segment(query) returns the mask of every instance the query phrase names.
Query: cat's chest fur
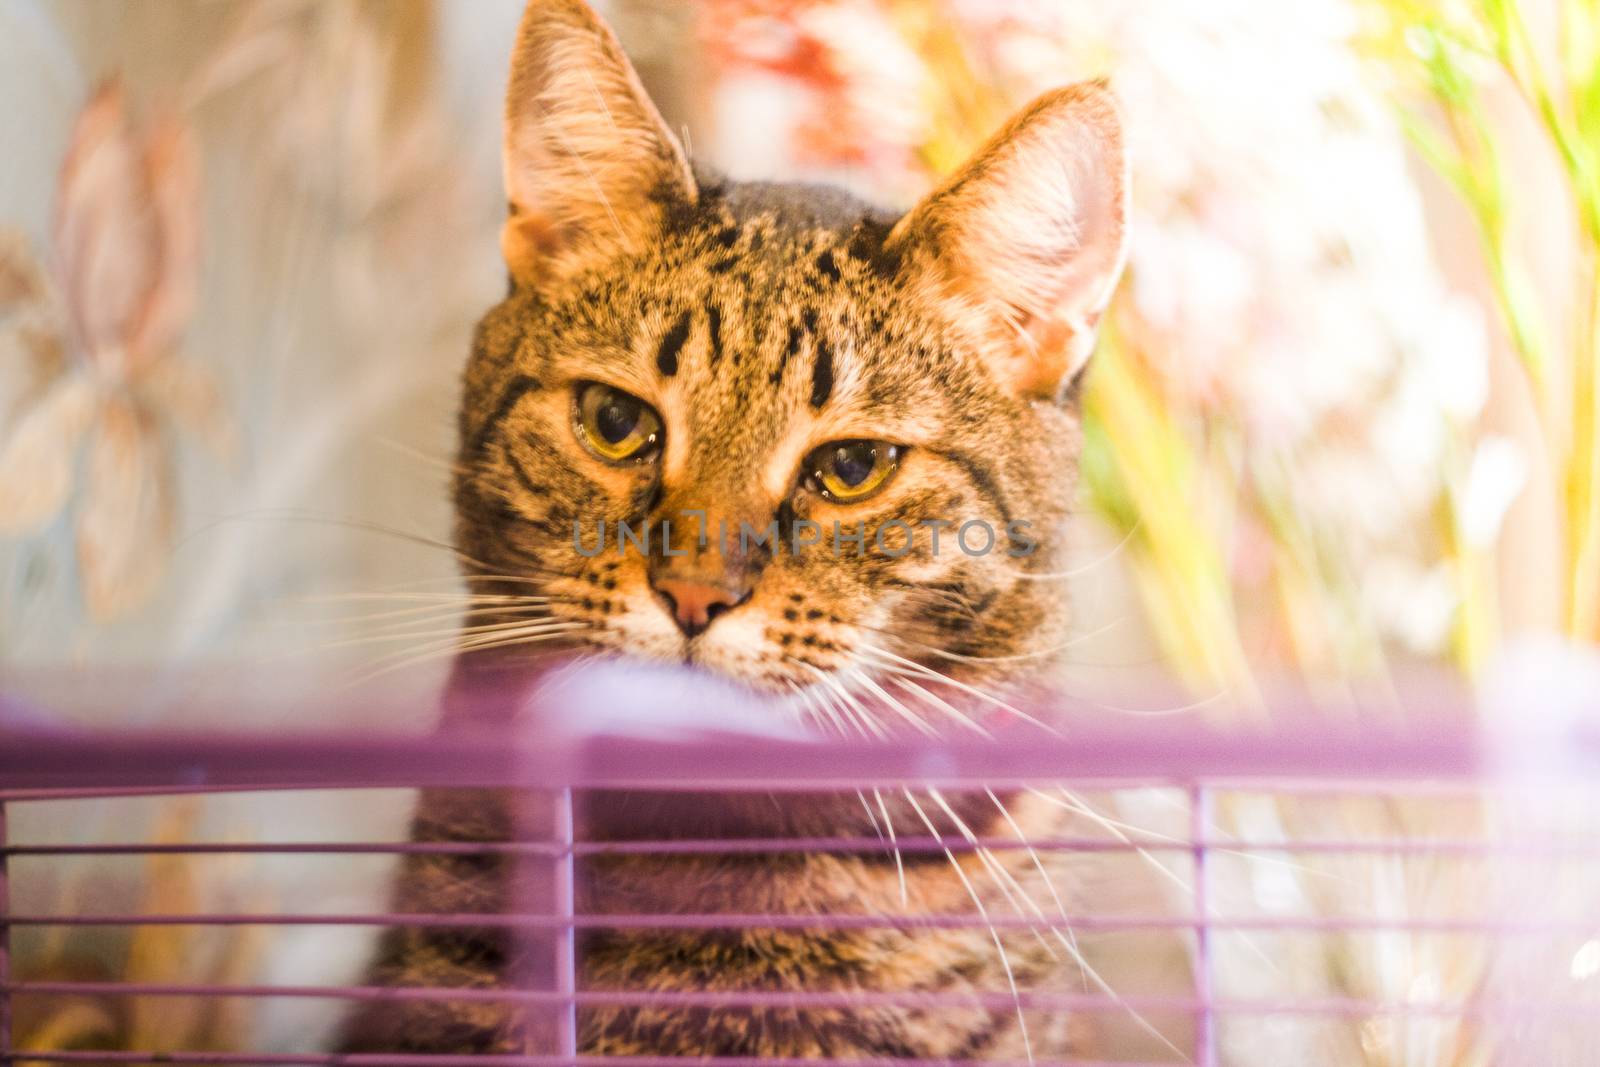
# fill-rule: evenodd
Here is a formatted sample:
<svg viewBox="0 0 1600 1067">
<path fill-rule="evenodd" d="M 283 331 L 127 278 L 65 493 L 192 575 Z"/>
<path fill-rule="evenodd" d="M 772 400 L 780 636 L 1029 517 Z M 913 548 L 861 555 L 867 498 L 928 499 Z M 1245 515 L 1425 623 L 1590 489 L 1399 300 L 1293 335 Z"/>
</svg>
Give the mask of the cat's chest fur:
<svg viewBox="0 0 1600 1067">
<path fill-rule="evenodd" d="M 582 1013 L 581 1043 L 593 1053 L 799 1057 L 1026 1058 L 1017 1011 L 973 1006 L 920 1007 L 891 999 L 897 994 L 1005 993 L 1011 986 L 1064 989 L 1075 968 L 1064 944 L 1051 943 L 1066 919 L 1041 910 L 1054 907 L 1047 875 L 1058 893 L 1071 877 L 1058 858 L 1031 858 L 1024 849 L 923 851 L 898 856 L 889 845 L 875 852 L 600 858 L 586 870 L 580 899 L 586 913 L 819 917 L 815 928 L 752 928 L 598 931 L 582 941 L 582 982 L 591 990 L 686 992 L 722 991 L 889 996 L 875 1004 L 837 1003 L 824 1008 L 598 1009 Z M 1031 1050 L 1064 1055 L 1078 1043 L 1064 1019 L 1028 1012 Z M 1055 815 L 1048 805 L 1008 797 L 1012 817 L 1030 834 L 1045 836 Z M 1017 915 L 1017 906 L 1041 908 L 1039 931 L 992 933 L 984 915 Z M 917 926 L 915 916 L 966 916 L 972 925 L 942 929 Z M 883 917 L 883 924 L 830 929 L 829 919 Z M 903 835 L 926 838 L 927 830 L 902 823 Z"/>
<path fill-rule="evenodd" d="M 845 1001 L 824 1006 L 596 1006 L 579 1010 L 579 1051 L 591 1054 L 832 1058 L 873 1057 L 1025 1059 L 1028 1053 L 1060 1057 L 1085 1051 L 1086 1028 L 1059 1011 L 1018 1011 L 1002 1004 L 916 1006 L 896 994 L 1006 994 L 1012 989 L 1068 989 L 1077 974 L 1067 917 L 1057 913 L 1073 875 L 1063 858 L 1019 848 L 895 854 L 886 849 L 860 853 L 785 851 L 751 854 L 589 856 L 577 871 L 578 913 L 587 916 L 711 916 L 703 927 L 654 929 L 588 928 L 579 941 L 577 987 L 589 992 L 845 994 Z M 456 1050 L 510 1053 L 530 1051 L 530 1039 L 515 1008 L 506 1005 L 438 1002 L 375 1007 L 358 1015 L 345 1035 L 344 1051 Z M 385 985 L 500 987 L 522 972 L 523 942 L 505 929 L 407 928 L 390 934 L 375 977 Z M 514 868 L 509 861 L 452 855 L 409 856 L 395 907 L 403 912 L 516 913 Z M 517 821 L 509 797 L 461 790 L 425 794 L 414 833 L 420 839 L 504 841 Z M 1058 808 L 1027 797 L 1007 797 L 1008 810 L 1024 835 L 1041 838 L 1057 832 Z M 715 916 L 816 916 L 817 926 L 797 929 L 716 926 Z M 1036 929 L 991 931 L 986 915 L 1037 918 Z M 920 926 L 915 916 L 962 916 L 971 922 L 951 929 Z M 883 917 L 883 924 L 830 928 L 830 918 Z M 890 996 L 870 1006 L 853 1002 L 859 994 Z M 906 837 L 925 836 L 903 822 Z"/>
</svg>

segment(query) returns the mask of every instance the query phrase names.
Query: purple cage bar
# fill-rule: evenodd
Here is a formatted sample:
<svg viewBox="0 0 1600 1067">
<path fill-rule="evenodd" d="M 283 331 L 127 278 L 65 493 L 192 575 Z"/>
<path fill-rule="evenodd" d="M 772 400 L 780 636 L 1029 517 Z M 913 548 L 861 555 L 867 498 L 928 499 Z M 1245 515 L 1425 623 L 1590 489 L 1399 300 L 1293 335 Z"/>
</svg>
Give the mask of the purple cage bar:
<svg viewBox="0 0 1600 1067">
<path fill-rule="evenodd" d="M 1219 1015 L 1466 1017 L 1485 1012 L 1549 1019 L 1594 1011 L 1591 1002 L 1391 1003 L 1332 997 L 1219 1000 L 1210 963 L 1215 932 L 1246 930 L 1337 932 L 1387 929 L 1508 936 L 1582 932 L 1583 926 L 1526 916 L 1513 919 L 1214 918 L 1208 893 L 1216 853 L 1499 854 L 1522 847 L 1535 857 L 1594 851 L 1582 843 L 1334 839 L 1256 842 L 1218 838 L 1210 809 L 1215 792 L 1450 795 L 1501 784 L 1507 762 L 1502 736 L 1463 727 L 1466 716 L 1430 717 L 1402 726 L 1290 716 L 1272 730 L 1230 731 L 1182 722 L 1117 721 L 1010 744 L 976 740 L 854 743 L 682 732 L 669 737 L 587 736 L 534 727 L 459 731 L 427 737 L 90 731 L 7 725 L 0 714 L 0 1061 L 255 1064 L 521 1065 L 525 1067 L 670 1067 L 673 1058 L 583 1056 L 576 1048 L 576 1011 L 582 1005 L 846 1007 L 872 1002 L 1005 1008 L 1017 1004 L 1089 1012 L 1110 1010 L 1104 995 L 1089 993 L 986 994 L 774 992 L 639 993 L 579 990 L 574 934 L 593 927 L 710 928 L 976 925 L 976 915 L 843 916 L 753 915 L 576 915 L 574 867 L 583 856 L 630 851 L 687 853 L 882 850 L 882 842 L 851 838 L 782 838 L 593 843 L 574 838 L 573 793 L 593 789 L 804 791 L 902 785 L 977 788 L 1067 782 L 1099 788 L 1160 787 L 1183 789 L 1190 800 L 1187 840 L 1136 834 L 1120 842 L 1078 837 L 1031 843 L 1038 850 L 1185 852 L 1192 856 L 1194 875 L 1190 916 L 1074 916 L 1080 930 L 1174 929 L 1193 933 L 1195 986 L 1189 996 L 1118 997 L 1116 1008 L 1187 1013 L 1194 1018 L 1196 1067 L 1220 1067 L 1217 1031 Z M 11 972 L 10 932 L 25 927 L 181 925 L 502 925 L 536 938 L 540 951 L 515 988 L 489 990 L 18 981 Z M 6 881 L 12 857 L 163 854 L 426 853 L 504 853 L 515 858 L 525 909 L 510 915 L 26 915 L 10 913 Z M 12 999 L 72 994 L 207 997 L 481 1000 L 521 1004 L 549 1023 L 548 1053 L 516 1056 L 103 1052 L 18 1052 L 11 1041 Z M 288 790 L 452 787 L 520 787 L 547 800 L 529 808 L 518 840 L 504 843 L 344 843 L 12 845 L 6 837 L 7 807 L 58 800 Z M 1534 748 L 1560 747 L 1567 766 L 1600 770 L 1600 728 L 1572 727 L 1528 741 Z M 949 840 L 931 835 L 896 839 L 902 851 L 1020 847 L 1016 839 Z M 1035 929 L 1038 921 L 990 915 L 996 928 Z M 786 1062 L 724 1057 L 724 1067 Z"/>
</svg>

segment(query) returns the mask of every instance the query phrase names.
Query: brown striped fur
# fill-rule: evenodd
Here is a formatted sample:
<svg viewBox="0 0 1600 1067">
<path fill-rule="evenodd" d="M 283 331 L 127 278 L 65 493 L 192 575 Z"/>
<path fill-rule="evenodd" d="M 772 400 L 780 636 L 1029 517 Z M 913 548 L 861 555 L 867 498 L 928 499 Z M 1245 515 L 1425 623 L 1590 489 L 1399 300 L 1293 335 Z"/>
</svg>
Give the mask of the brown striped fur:
<svg viewBox="0 0 1600 1067">
<path fill-rule="evenodd" d="M 1045 681 L 1070 622 L 1060 574 L 1080 436 L 1072 393 L 1121 265 L 1125 188 L 1118 112 L 1103 86 L 1080 84 L 1041 97 L 940 189 L 906 215 L 881 212 L 829 188 L 733 184 L 694 170 L 644 94 L 611 34 L 579 0 L 533 0 L 520 30 L 508 100 L 506 173 L 511 209 L 502 243 L 513 286 L 481 322 L 463 382 L 456 537 L 474 593 L 548 596 L 540 616 L 572 622 L 574 632 L 536 646 L 690 663 L 812 706 L 866 676 L 894 689 L 868 645 L 971 686 L 995 691 Z M 898 866 L 887 854 L 597 859 L 584 872 L 585 911 L 964 912 L 1014 913 L 1007 895 L 1017 891 L 1051 914 L 1073 893 L 1073 871 L 1014 850 L 997 857 L 1016 889 L 975 855 L 906 857 L 904 900 Z M 602 933 L 584 941 L 581 982 L 589 989 L 1007 990 L 1001 955 L 987 930 L 851 932 Z M 1022 1031 L 1013 1011 L 880 1009 L 845 1012 L 594 1010 L 581 1020 L 584 1051 L 617 1054 L 1022 1058 Z M 652 587 L 661 553 L 585 556 L 573 547 L 573 523 L 661 523 L 688 507 L 737 523 L 864 523 L 869 545 L 884 523 L 982 519 L 997 530 L 1024 519 L 1038 551 L 970 557 L 918 528 L 907 554 L 694 550 L 684 566 L 738 573 L 749 597 L 695 637 L 685 636 Z M 636 795 L 597 798 L 590 811 L 593 834 L 874 833 L 856 797 L 712 804 L 698 814 Z M 495 1007 L 382 1006 L 353 1019 L 344 1047 L 356 1050 L 522 1051 L 526 1038 Z M 494 931 L 410 931 L 386 939 L 374 982 L 488 987 L 504 981 L 512 952 Z M 619 468 L 594 460 L 573 436 L 573 390 L 597 380 L 641 397 L 660 413 L 667 441 L 658 461 Z M 407 862 L 397 888 L 399 911 L 494 911 L 505 905 L 506 871 L 499 863 L 464 857 L 422 857 Z M 857 505 L 837 504 L 805 488 L 797 466 L 818 444 L 855 437 L 906 445 L 902 468 L 883 492 Z M 502 840 L 509 831 L 505 806 L 477 794 L 435 793 L 423 797 L 415 829 L 419 839 Z M 1018 986 L 1065 990 L 1079 985 L 1061 940 L 1045 932 L 1002 938 Z M 1027 1027 L 1034 1054 L 1061 1055 L 1084 1044 L 1081 1021 L 1032 1013 Z M 1049 835 L 1060 810 L 1024 794 L 1003 799 L 1024 835 Z M 983 797 L 951 808 L 978 833 L 1008 831 L 998 807 Z M 887 797 L 885 813 L 902 835 L 928 832 L 909 799 Z M 905 691 L 903 705 L 935 730 L 954 728 L 937 704 Z M 923 811 L 941 834 L 959 834 L 952 815 L 923 795 Z"/>
</svg>

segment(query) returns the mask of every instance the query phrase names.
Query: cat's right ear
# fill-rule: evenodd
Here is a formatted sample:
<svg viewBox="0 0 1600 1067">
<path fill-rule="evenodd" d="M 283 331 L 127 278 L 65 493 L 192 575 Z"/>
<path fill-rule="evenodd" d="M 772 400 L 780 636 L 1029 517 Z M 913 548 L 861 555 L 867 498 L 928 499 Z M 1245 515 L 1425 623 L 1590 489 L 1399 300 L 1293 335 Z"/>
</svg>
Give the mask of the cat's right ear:
<svg viewBox="0 0 1600 1067">
<path fill-rule="evenodd" d="M 546 288 L 580 270 L 641 248 L 657 234 L 670 204 L 692 202 L 698 193 L 686 156 L 650 100 L 612 32 L 582 0 L 530 0 L 521 21 L 512 58 L 504 129 L 504 172 L 510 212 L 502 231 L 502 251 L 515 284 Z"/>
<path fill-rule="evenodd" d="M 1096 328 L 1114 292 L 1125 261 L 1129 182 L 1120 111 L 1110 91 L 1102 83 L 1086 82 L 1045 93 L 895 226 L 888 248 L 910 261 L 909 273 L 935 307 L 985 333 L 996 375 L 1019 394 L 1052 400 L 1060 397 L 1082 370 L 1094 346 Z"/>
</svg>

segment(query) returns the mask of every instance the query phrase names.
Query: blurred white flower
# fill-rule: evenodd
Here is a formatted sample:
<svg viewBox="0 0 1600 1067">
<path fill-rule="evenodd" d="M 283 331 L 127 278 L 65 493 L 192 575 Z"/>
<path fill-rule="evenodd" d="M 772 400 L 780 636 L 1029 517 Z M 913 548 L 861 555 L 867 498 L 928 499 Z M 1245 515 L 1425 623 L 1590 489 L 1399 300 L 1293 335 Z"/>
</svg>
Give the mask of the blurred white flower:
<svg viewBox="0 0 1600 1067">
<path fill-rule="evenodd" d="M 1475 549 L 1486 550 L 1494 544 L 1506 514 L 1526 484 L 1529 472 L 1528 460 L 1521 445 L 1508 438 L 1491 435 L 1482 440 L 1474 451 L 1459 505 L 1459 522 L 1464 540 Z"/>
<path fill-rule="evenodd" d="M 1600 940 L 1591 939 L 1585 942 L 1574 955 L 1571 963 L 1570 972 L 1573 981 L 1578 982 L 1588 981 L 1600 975 Z"/>
<path fill-rule="evenodd" d="M 1425 568 L 1412 567 L 1396 559 L 1378 559 L 1365 576 L 1363 595 L 1368 606 L 1388 622 L 1391 634 L 1409 651 L 1425 655 L 1437 654 L 1459 601 L 1453 579 L 1445 565 L 1436 565 Z"/>
</svg>

